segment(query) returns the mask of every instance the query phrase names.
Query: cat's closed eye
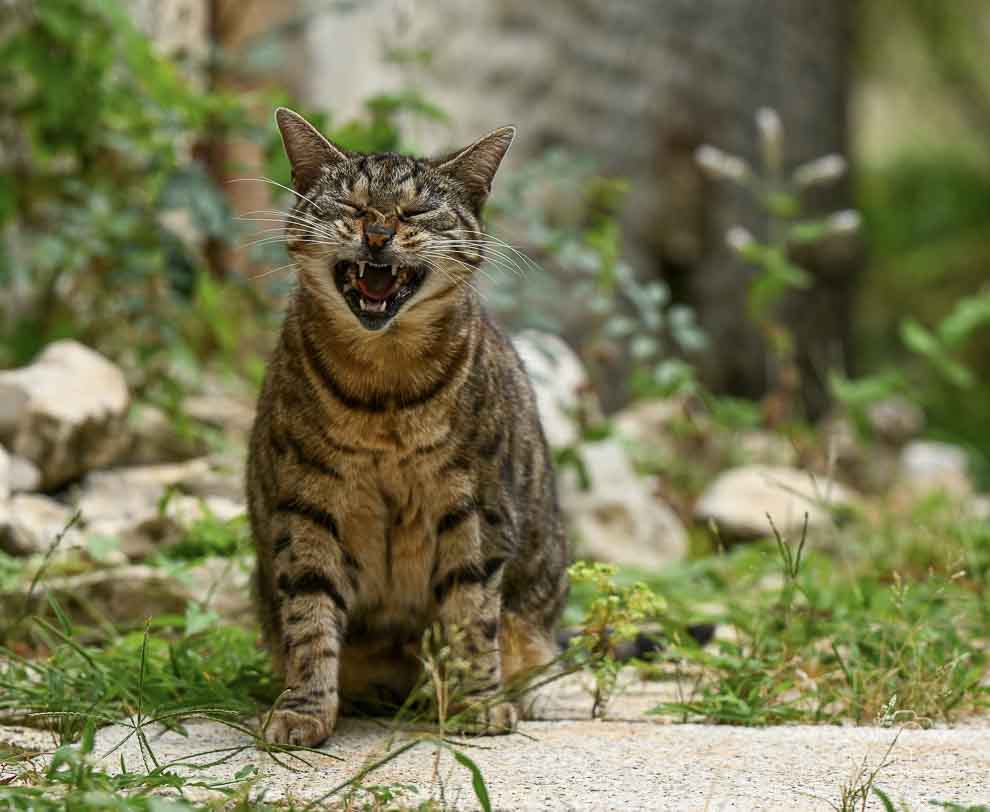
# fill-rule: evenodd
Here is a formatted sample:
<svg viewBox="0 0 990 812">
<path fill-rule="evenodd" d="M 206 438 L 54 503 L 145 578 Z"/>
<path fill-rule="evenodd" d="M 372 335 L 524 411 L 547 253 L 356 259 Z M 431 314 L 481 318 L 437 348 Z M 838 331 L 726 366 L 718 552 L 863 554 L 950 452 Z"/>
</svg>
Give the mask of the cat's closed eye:
<svg viewBox="0 0 990 812">
<path fill-rule="evenodd" d="M 399 207 L 399 213 L 401 217 L 408 219 L 431 213 L 435 211 L 435 207 L 425 203 L 413 203 Z"/>
</svg>

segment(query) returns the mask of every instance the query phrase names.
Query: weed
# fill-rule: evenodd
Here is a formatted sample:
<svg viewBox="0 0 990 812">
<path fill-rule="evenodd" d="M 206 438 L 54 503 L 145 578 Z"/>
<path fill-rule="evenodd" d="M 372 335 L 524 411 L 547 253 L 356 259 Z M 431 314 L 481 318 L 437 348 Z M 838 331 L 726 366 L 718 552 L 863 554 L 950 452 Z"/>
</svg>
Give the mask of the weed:
<svg viewBox="0 0 990 812">
<path fill-rule="evenodd" d="M 615 647 L 620 643 L 636 637 L 644 620 L 652 620 L 660 616 L 665 607 L 664 601 L 643 582 L 635 582 L 625 587 L 615 581 L 616 567 L 602 563 L 592 564 L 579 561 L 570 568 L 570 578 L 575 585 L 588 584 L 594 589 L 594 596 L 587 605 L 580 633 L 570 639 L 569 654 L 591 671 L 595 679 L 595 692 L 592 716 L 603 714 L 614 688 L 620 665 L 612 655 Z"/>
<path fill-rule="evenodd" d="M 828 801 L 830 807 L 837 812 L 864 812 L 871 795 L 875 794 L 884 805 L 886 812 L 892 812 L 893 806 L 889 798 L 875 786 L 876 779 L 882 771 L 891 765 L 892 761 L 890 757 L 899 737 L 899 733 L 894 737 L 876 765 L 871 768 L 866 757 L 862 760 L 853 776 L 841 786 L 838 801 Z"/>
<path fill-rule="evenodd" d="M 724 556 L 686 564 L 649 582 L 667 599 L 670 625 L 696 621 L 698 604 L 712 607 L 704 619 L 717 622 L 724 632 L 709 650 L 675 641 L 658 659 L 686 692 L 681 701 L 662 704 L 657 711 L 680 718 L 755 725 L 789 722 L 872 722 L 895 693 L 901 720 L 909 715 L 917 721 L 945 719 L 986 706 L 990 695 L 982 682 L 989 664 L 982 642 L 987 622 L 986 572 L 990 533 L 977 522 L 962 519 L 944 502 L 906 515 L 887 514 L 873 519 L 859 516 L 838 531 L 834 542 L 839 555 L 829 555 L 817 541 L 791 550 L 782 538 L 734 550 Z"/>
</svg>

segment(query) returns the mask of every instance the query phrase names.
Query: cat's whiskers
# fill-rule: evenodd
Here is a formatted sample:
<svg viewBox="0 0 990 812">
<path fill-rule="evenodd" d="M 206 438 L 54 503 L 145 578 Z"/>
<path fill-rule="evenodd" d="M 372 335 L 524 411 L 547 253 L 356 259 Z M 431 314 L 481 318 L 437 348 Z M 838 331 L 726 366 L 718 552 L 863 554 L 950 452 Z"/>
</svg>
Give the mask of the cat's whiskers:
<svg viewBox="0 0 990 812">
<path fill-rule="evenodd" d="M 421 251 L 420 255 L 454 262 L 465 268 L 470 273 L 478 272 L 485 276 L 490 281 L 495 282 L 494 278 L 481 267 L 474 266 L 462 260 L 447 253 L 436 251 Z"/>
<path fill-rule="evenodd" d="M 278 217 L 270 217 L 266 218 L 241 215 L 238 219 L 246 222 L 265 223 L 273 223 L 277 225 L 269 229 L 265 229 L 261 231 L 277 230 L 280 224 L 283 231 L 288 231 L 294 228 L 311 232 L 317 235 L 332 239 L 336 237 L 322 224 L 317 220 L 301 217 L 290 213 L 274 212 Z"/>
<path fill-rule="evenodd" d="M 541 267 L 536 261 L 514 246 L 507 242 L 493 235 L 486 232 L 470 229 L 460 229 L 461 233 L 479 235 L 478 238 L 469 238 L 468 241 L 475 241 L 486 244 L 492 243 L 507 250 L 516 256 L 523 263 L 523 267 L 534 268 L 541 271 Z"/>
<path fill-rule="evenodd" d="M 284 265 L 255 274 L 248 278 L 253 282 L 282 271 L 292 268 L 296 268 L 298 271 L 298 266 L 296 262 L 293 261 Z"/>
<path fill-rule="evenodd" d="M 300 194 L 291 188 L 269 178 L 263 177 L 258 178 L 237 178 L 227 181 L 228 183 L 243 182 L 257 182 L 266 183 L 286 191 L 292 194 L 300 200 L 310 204 L 318 211 L 322 213 L 320 206 L 312 199 Z"/>
<path fill-rule="evenodd" d="M 505 269 L 522 277 L 527 271 L 529 267 L 521 265 L 516 258 L 508 254 L 496 244 L 495 245 L 479 240 L 452 240 L 444 240 L 441 245 L 448 247 L 473 250 L 481 255 L 485 259 L 490 260 L 494 264 L 500 264 Z M 532 260 L 530 260 L 530 264 L 538 268 Z"/>
<path fill-rule="evenodd" d="M 494 282 L 494 277 L 491 276 L 484 267 L 483 263 L 489 263 L 496 268 L 511 272 L 517 272 L 517 269 L 512 266 L 502 257 L 497 255 L 493 256 L 489 253 L 479 251 L 481 261 L 476 265 L 461 259 L 454 254 L 461 253 L 459 247 L 453 246 L 453 254 L 446 244 L 442 244 L 434 248 L 427 248 L 430 250 L 441 253 L 446 256 L 463 264 L 470 265 L 472 270 L 476 269 L 490 280 Z"/>
<path fill-rule="evenodd" d="M 466 276 L 456 276 L 433 259 L 429 257 L 423 256 L 422 261 L 430 270 L 438 272 L 456 287 L 462 284 L 467 286 L 481 297 L 481 292 Z"/>
<path fill-rule="evenodd" d="M 288 247 L 290 244 L 308 244 L 321 245 L 336 248 L 340 248 L 342 244 L 338 241 L 334 241 L 322 239 L 276 235 L 270 235 L 241 245 L 240 247 L 245 249 L 262 245 L 284 244 Z"/>
</svg>

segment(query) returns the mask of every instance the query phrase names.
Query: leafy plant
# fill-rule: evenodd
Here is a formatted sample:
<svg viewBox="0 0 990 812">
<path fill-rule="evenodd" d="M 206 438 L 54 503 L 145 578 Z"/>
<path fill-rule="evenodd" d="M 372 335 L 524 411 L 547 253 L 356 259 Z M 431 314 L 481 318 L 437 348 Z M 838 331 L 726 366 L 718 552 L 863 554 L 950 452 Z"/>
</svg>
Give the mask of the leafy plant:
<svg viewBox="0 0 990 812">
<path fill-rule="evenodd" d="M 0 344 L 0 364 L 28 361 L 45 342 L 68 335 L 112 338 L 116 347 L 148 352 L 157 344 L 174 339 L 170 321 L 158 317 L 176 291 L 189 290 L 199 261 L 195 249 L 169 221 L 169 215 L 195 201 L 198 228 L 220 239 L 228 233 L 229 218 L 223 197 L 193 155 L 195 141 L 216 120 L 237 121 L 242 103 L 228 96 L 195 91 L 131 24 L 126 12 L 115 0 L 44 0 L 38 3 L 16 3 L 0 48 L 0 107 L 10 147 L 0 156 L 0 226 L 6 248 L 0 255 L 0 289 L 7 312 Z"/>
<path fill-rule="evenodd" d="M 787 177 L 783 170 L 783 128 L 777 112 L 763 107 L 756 114 L 763 164 L 759 174 L 742 158 L 706 144 L 697 149 L 696 160 L 701 169 L 713 179 L 728 181 L 748 191 L 767 214 L 767 231 L 764 239 L 758 239 L 741 225 L 732 226 L 725 235 L 727 243 L 745 262 L 756 270 L 750 281 L 747 294 L 749 316 L 762 331 L 774 365 L 772 392 L 765 400 L 773 424 L 791 414 L 800 386 L 800 373 L 795 360 L 794 339 L 790 330 L 777 315 L 778 307 L 788 292 L 807 288 L 812 284 L 810 274 L 791 259 L 792 247 L 816 243 L 828 237 L 855 232 L 859 226 L 859 213 L 850 210 L 815 219 L 803 218 L 801 210 L 801 193 L 807 189 L 836 181 L 846 172 L 846 162 L 840 155 L 827 155 L 799 166 Z"/>
<path fill-rule="evenodd" d="M 590 368 L 593 379 L 600 383 L 614 375 L 614 370 L 628 361 L 632 371 L 629 382 L 630 394 L 679 391 L 694 385 L 693 369 L 685 361 L 669 357 L 673 348 L 689 355 L 706 347 L 706 338 L 689 307 L 671 304 L 669 290 L 661 280 L 640 280 L 624 256 L 618 213 L 628 187 L 625 181 L 600 175 L 591 161 L 553 150 L 516 172 L 501 177 L 491 204 L 492 226 L 484 283 L 490 304 L 510 325 L 545 330 L 568 336 Z"/>
<path fill-rule="evenodd" d="M 656 619 L 665 609 L 665 601 L 642 581 L 623 586 L 615 581 L 617 569 L 614 565 L 577 561 L 568 571 L 575 588 L 590 587 L 593 595 L 586 605 L 579 633 L 570 639 L 568 655 L 585 665 L 594 676 L 596 687 L 592 714 L 597 715 L 603 713 L 614 688 L 620 665 L 613 655 L 616 646 L 637 636 L 643 621 Z"/>
</svg>

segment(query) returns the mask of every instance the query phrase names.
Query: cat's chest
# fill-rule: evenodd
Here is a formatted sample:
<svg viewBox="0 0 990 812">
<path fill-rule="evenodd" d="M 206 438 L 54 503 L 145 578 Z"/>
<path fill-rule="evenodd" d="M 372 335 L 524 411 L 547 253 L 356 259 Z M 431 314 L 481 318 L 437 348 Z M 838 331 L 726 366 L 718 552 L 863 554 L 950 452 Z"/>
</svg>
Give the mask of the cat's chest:
<svg viewBox="0 0 990 812">
<path fill-rule="evenodd" d="M 406 461 L 398 454 L 383 454 L 354 469 L 355 477 L 349 488 L 351 495 L 341 520 L 342 539 L 359 564 L 360 575 L 357 588 L 359 609 L 376 617 L 374 623 L 401 625 L 408 621 L 418 626 L 429 612 L 436 556 L 436 524 L 451 498 L 449 484 L 426 467 Z"/>
</svg>

